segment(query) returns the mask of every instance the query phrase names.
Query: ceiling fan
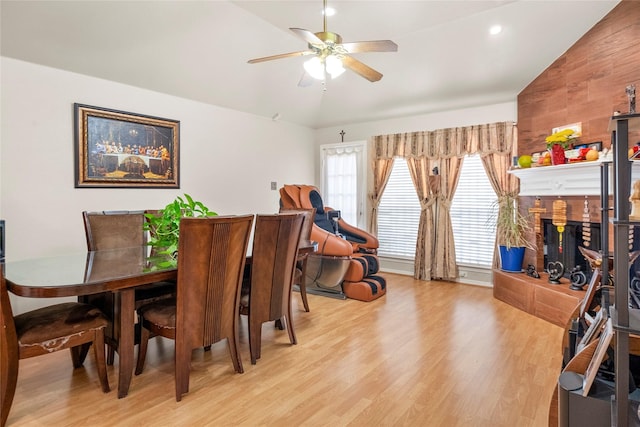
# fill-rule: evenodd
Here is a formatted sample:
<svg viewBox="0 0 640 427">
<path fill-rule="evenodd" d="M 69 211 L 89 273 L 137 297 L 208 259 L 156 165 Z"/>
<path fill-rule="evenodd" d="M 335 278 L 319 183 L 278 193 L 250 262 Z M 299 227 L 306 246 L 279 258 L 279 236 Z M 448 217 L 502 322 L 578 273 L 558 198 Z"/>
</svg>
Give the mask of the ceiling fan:
<svg viewBox="0 0 640 427">
<path fill-rule="evenodd" d="M 375 82 L 381 79 L 384 75 L 349 55 L 353 53 L 372 52 L 397 52 L 397 46 L 392 40 L 378 40 L 342 43 L 342 38 L 339 34 L 327 31 L 327 13 L 326 0 L 323 0 L 323 7 L 324 23 L 322 32 L 312 33 L 311 31 L 299 28 L 290 28 L 291 31 L 308 43 L 308 50 L 287 53 L 252 59 L 247 62 L 250 64 L 291 57 L 313 55 L 313 57 L 304 63 L 305 73 L 299 84 L 301 87 L 310 84 L 307 75 L 319 80 L 325 80 L 328 74 L 333 80 L 343 73 L 346 67 L 370 81 Z"/>
</svg>

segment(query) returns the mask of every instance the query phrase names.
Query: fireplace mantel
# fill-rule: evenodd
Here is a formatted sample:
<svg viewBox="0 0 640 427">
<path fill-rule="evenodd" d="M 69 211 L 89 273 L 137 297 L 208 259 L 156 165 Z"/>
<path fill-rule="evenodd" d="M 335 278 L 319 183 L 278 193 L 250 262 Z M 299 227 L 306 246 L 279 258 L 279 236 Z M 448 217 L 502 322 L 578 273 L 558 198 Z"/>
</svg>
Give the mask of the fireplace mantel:
<svg viewBox="0 0 640 427">
<path fill-rule="evenodd" d="M 612 162 L 608 160 L 597 160 L 586 162 L 580 162 L 562 165 L 514 169 L 508 172 L 520 178 L 520 191 L 519 195 L 524 196 L 595 196 L 601 194 L 600 187 L 601 165 L 605 162 L 609 163 L 609 194 L 612 194 Z M 632 170 L 632 180 L 640 179 L 640 161 L 633 161 Z"/>
</svg>

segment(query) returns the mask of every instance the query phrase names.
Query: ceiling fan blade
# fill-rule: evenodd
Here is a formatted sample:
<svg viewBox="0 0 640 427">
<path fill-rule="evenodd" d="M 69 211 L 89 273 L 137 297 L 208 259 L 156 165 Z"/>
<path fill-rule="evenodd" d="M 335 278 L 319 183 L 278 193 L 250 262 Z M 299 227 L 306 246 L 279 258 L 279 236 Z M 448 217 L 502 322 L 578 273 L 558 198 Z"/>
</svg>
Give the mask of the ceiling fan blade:
<svg viewBox="0 0 640 427">
<path fill-rule="evenodd" d="M 352 57 L 345 55 L 342 59 L 343 65 L 370 81 L 373 82 L 379 81 L 383 76 L 382 74 L 361 62 L 357 60 Z"/>
<path fill-rule="evenodd" d="M 308 30 L 299 28 L 288 28 L 293 32 L 299 37 L 306 41 L 307 43 L 315 45 L 324 45 L 325 43 L 319 38 L 315 34 Z"/>
<path fill-rule="evenodd" d="M 366 41 L 356 42 L 342 43 L 341 46 L 349 53 L 372 52 L 396 52 L 398 48 L 397 44 L 390 40 L 375 40 L 373 41 Z"/>
<path fill-rule="evenodd" d="M 252 59 L 247 62 L 251 64 L 268 61 L 272 60 L 285 58 L 299 56 L 304 56 L 316 53 L 310 50 L 309 50 L 305 50 L 307 51 L 303 51 L 293 52 L 287 53 L 264 57 Z"/>
<path fill-rule="evenodd" d="M 302 75 L 299 81 L 298 86 L 301 87 L 308 87 L 312 85 L 315 81 L 315 79 L 305 71 Z"/>
</svg>

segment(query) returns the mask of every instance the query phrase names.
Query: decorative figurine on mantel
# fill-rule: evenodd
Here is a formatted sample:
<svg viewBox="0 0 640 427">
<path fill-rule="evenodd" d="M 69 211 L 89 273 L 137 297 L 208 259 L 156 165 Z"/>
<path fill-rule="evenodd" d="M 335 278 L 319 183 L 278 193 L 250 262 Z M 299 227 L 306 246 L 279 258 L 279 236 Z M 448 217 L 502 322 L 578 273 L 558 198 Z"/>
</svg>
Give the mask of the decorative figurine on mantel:
<svg viewBox="0 0 640 427">
<path fill-rule="evenodd" d="M 631 211 L 628 219 L 635 220 L 640 220 L 640 180 L 636 180 L 633 184 L 633 190 L 629 199 L 631 203 Z"/>
<path fill-rule="evenodd" d="M 536 248 L 542 248 L 544 244 L 543 236 L 541 226 L 541 214 L 546 213 L 547 209 L 541 206 L 541 202 L 540 197 L 536 197 L 533 207 L 528 209 L 529 213 L 534 213 L 534 230 L 536 242 Z M 544 270 L 544 253 L 540 250 L 536 250 L 536 263 L 535 267 L 530 265 L 535 270 Z"/>
<path fill-rule="evenodd" d="M 563 253 L 563 233 L 565 230 L 564 226 L 567 224 L 567 206 L 566 201 L 559 198 L 553 202 L 552 209 L 552 224 L 556 226 L 557 228 L 559 240 L 558 245 L 558 253 L 561 254 Z"/>
<path fill-rule="evenodd" d="M 549 262 L 547 265 L 547 269 L 549 276 L 549 283 L 554 284 L 560 284 L 560 278 L 564 275 L 565 269 L 564 265 L 559 261 Z"/>
<path fill-rule="evenodd" d="M 582 271 L 582 267 L 579 265 L 575 266 L 570 272 L 570 280 L 571 282 L 570 289 L 575 290 L 582 290 L 583 286 L 587 283 L 587 279 L 586 274 Z"/>
<path fill-rule="evenodd" d="M 526 270 L 526 274 L 530 277 L 536 278 L 539 279 L 540 277 L 539 273 L 537 272 L 535 267 L 531 264 L 528 264 L 528 266 Z"/>
<path fill-rule="evenodd" d="M 635 85 L 630 85 L 626 87 L 626 93 L 628 98 L 629 104 L 629 114 L 634 114 L 635 112 L 636 102 Z"/>
</svg>

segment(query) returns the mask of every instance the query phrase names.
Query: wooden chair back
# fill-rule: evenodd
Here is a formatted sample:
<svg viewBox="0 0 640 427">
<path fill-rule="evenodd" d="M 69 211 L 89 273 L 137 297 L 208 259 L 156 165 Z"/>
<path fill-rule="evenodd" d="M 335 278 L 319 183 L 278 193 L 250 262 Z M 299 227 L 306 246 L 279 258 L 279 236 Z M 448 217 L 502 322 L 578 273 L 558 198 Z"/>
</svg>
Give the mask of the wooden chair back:
<svg viewBox="0 0 640 427">
<path fill-rule="evenodd" d="M 182 332 L 186 344 L 193 348 L 208 346 L 224 338 L 232 338 L 237 331 L 239 293 L 253 219 L 253 215 L 231 217 L 185 218 L 181 219 L 178 258 L 178 283 L 176 313 L 176 337 Z"/>
<path fill-rule="evenodd" d="M 311 233 L 314 225 L 315 211 L 314 209 L 292 208 L 280 208 L 280 214 L 293 213 L 302 214 L 304 216 L 300 238 L 300 246 L 309 244 L 311 241 Z M 303 255 L 297 255 L 297 261 L 296 270 L 294 275 L 293 284 L 298 286 L 305 311 L 310 312 L 306 289 L 306 277 L 308 254 Z"/>
<path fill-rule="evenodd" d="M 304 219 L 303 220 L 302 228 L 300 236 L 300 243 L 307 242 L 311 240 L 311 233 L 314 223 L 315 209 L 302 209 L 304 208 L 296 209 L 291 209 L 281 208 L 279 213 L 284 214 L 302 214 Z"/>
<path fill-rule="evenodd" d="M 0 415 L 0 427 L 5 425 L 14 396 L 18 372 L 18 343 L 12 310 L 9 298 L 2 266 L 0 263 L 0 408 L 2 411 Z"/>
<path fill-rule="evenodd" d="M 261 331 L 262 323 L 275 320 L 283 321 L 287 328 L 292 345 L 297 342 L 293 325 L 291 311 L 291 289 L 296 263 L 304 216 L 300 214 L 277 214 L 275 215 L 257 215 L 253 245 L 251 271 L 251 286 L 249 298 L 249 331 L 251 358 L 254 365 L 260 356 Z"/>
<path fill-rule="evenodd" d="M 181 395 L 188 392 L 191 355 L 193 348 L 206 347 L 226 338 L 236 372 L 243 372 L 242 363 L 238 348 L 239 337 L 238 333 L 240 293 L 249 239 L 253 223 L 253 215 L 181 219 L 178 255 L 178 276 L 175 329 L 176 349 L 176 399 L 180 400 Z"/>
<path fill-rule="evenodd" d="M 143 229 L 146 219 L 144 210 L 129 211 L 125 210 L 112 210 L 108 211 L 86 211 L 82 212 L 88 251 L 131 248 L 136 256 L 145 258 L 146 254 L 147 232 Z M 136 308 L 148 303 L 158 300 L 174 297 L 176 291 L 174 282 L 157 282 L 146 286 L 138 287 L 135 291 Z M 119 315 L 119 308 L 112 292 L 103 293 L 78 297 L 79 301 L 96 306 L 111 319 L 116 319 Z M 119 342 L 118 329 L 111 323 L 105 334 L 109 350 L 107 354 L 107 364 L 112 365 Z M 93 265 L 92 275 L 99 274 L 99 265 Z"/>
<path fill-rule="evenodd" d="M 103 211 L 91 212 L 83 211 L 83 217 L 88 251 L 98 250 L 122 248 L 142 246 L 146 244 L 146 234 L 143 229 L 143 225 L 145 221 L 144 211 Z"/>
</svg>

